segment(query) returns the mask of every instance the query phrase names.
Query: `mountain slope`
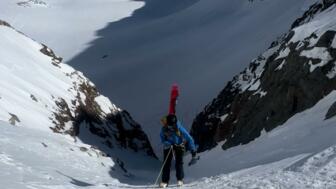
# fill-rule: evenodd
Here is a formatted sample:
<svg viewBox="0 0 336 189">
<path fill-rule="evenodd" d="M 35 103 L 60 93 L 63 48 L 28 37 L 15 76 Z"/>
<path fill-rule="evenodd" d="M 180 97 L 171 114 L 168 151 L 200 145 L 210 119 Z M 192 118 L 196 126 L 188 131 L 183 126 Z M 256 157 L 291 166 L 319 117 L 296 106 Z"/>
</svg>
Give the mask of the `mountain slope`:
<svg viewBox="0 0 336 189">
<path fill-rule="evenodd" d="M 80 143 L 75 143 L 68 137 L 61 135 L 56 135 L 46 131 L 36 130 L 35 128 L 19 127 L 14 127 L 0 120 L 0 144 L 1 148 L 0 157 L 0 167 L 1 165 L 0 179 L 1 187 L 9 189 L 53 188 L 77 188 L 99 184 L 106 182 L 120 183 L 117 179 L 111 177 L 109 173 L 113 166 L 116 174 L 122 174 L 114 162 L 100 151 L 88 145 Z"/>
<path fill-rule="evenodd" d="M 32 0 L 2 0 L 0 3 L 0 18 L 9 22 L 12 26 L 38 41 L 46 44 L 58 54 L 63 57 L 66 61 L 83 51 L 89 46 L 90 42 L 98 37 L 95 32 L 99 29 L 103 28 L 110 22 L 117 21 L 125 17 L 131 16 L 133 11 L 143 6 L 145 4 L 140 1 L 118 0 Z M 67 42 L 65 46 L 65 41 Z"/>
<path fill-rule="evenodd" d="M 298 114 L 281 126 L 268 133 L 264 133 L 261 137 L 249 144 L 232 148 L 223 153 L 222 149 L 218 148 L 208 153 L 203 153 L 199 163 L 191 167 L 186 168 L 186 184 L 184 188 L 252 188 L 332 188 L 336 186 L 335 177 L 336 172 L 335 159 L 336 155 L 335 150 L 336 118 L 324 120 L 328 108 L 336 97 L 335 90 L 310 109 Z M 55 188 L 64 189 L 85 187 L 94 189 L 111 188 L 152 188 L 151 182 L 147 185 L 132 185 L 120 183 L 106 174 L 110 167 L 115 164 L 97 150 L 81 143 L 74 144 L 72 140 L 64 135 L 60 136 L 47 132 L 24 127 L 13 127 L 4 122 L 0 121 L 0 143 L 2 151 L 0 153 L 0 165 L 3 170 L 0 174 L 1 185 L 7 188 Z M 153 173 L 143 173 L 143 177 L 155 178 Z M 235 172 L 228 173 L 235 169 Z"/>
<path fill-rule="evenodd" d="M 0 34 L 1 38 L 0 51 L 0 120 L 7 122 L 14 126 L 29 128 L 33 129 L 37 131 L 63 134 L 72 137 L 74 142 L 83 142 L 90 145 L 94 148 L 98 149 L 115 160 L 119 159 L 120 166 L 125 159 L 125 164 L 132 168 L 133 160 L 123 158 L 132 155 L 141 159 L 155 159 L 147 156 L 155 156 L 147 137 L 140 127 L 125 110 L 120 109 L 99 93 L 92 82 L 85 77 L 82 73 L 75 70 L 71 67 L 61 62 L 61 58 L 56 56 L 51 49 L 34 41 L 13 29 L 7 22 L 0 21 Z M 133 152 L 138 152 L 144 155 L 139 155 Z M 123 171 L 127 174 L 127 169 Z"/>
<path fill-rule="evenodd" d="M 181 93 L 177 113 L 188 128 L 195 114 L 214 96 L 223 85 L 223 81 L 227 81 L 236 73 L 247 65 L 248 61 L 267 48 L 268 43 L 289 29 L 291 22 L 302 14 L 305 7 L 312 1 L 302 0 L 278 0 L 249 2 L 248 0 L 212 0 L 204 1 L 190 0 L 168 1 L 146 0 L 145 6 L 134 12 L 133 16 L 111 24 L 97 34 L 102 37 L 94 41 L 88 49 L 68 63 L 82 71 L 91 78 L 102 92 L 129 111 L 143 125 L 153 143 L 158 143 L 158 134 L 160 127 L 158 121 L 162 115 L 167 113 L 168 96 L 170 85 L 176 82 L 181 86 Z"/>
<path fill-rule="evenodd" d="M 247 144 L 235 146 L 223 151 L 222 146 L 220 145 L 212 150 L 202 153 L 200 163 L 188 170 L 187 174 L 191 174 L 195 178 L 207 177 L 212 174 L 213 176 L 225 173 L 225 174 L 257 166 L 261 166 L 283 160 L 289 158 L 297 157 L 303 161 L 300 162 L 305 162 L 307 156 L 312 156 L 323 151 L 328 148 L 335 146 L 336 142 L 335 136 L 336 132 L 335 122 L 336 118 L 334 117 L 326 120 L 325 118 L 330 108 L 335 101 L 336 94 L 335 90 L 323 98 L 312 107 L 302 112 L 298 113 L 279 126 L 269 132 L 263 131 L 259 137 Z M 287 163 L 286 167 L 290 166 L 291 163 Z M 315 171 L 308 174 L 314 175 Z M 224 140 L 219 144 L 225 144 Z M 279 171 L 276 167 L 274 171 Z"/>
<path fill-rule="evenodd" d="M 224 90 L 197 117 L 193 123 L 192 132 L 198 142 L 199 142 L 201 151 L 214 147 L 218 141 L 226 141 L 222 148 L 226 149 L 241 144 L 245 144 L 260 136 L 263 129 L 267 132 L 282 124 L 295 114 L 313 106 L 321 99 L 332 91 L 336 89 L 335 68 L 336 53 L 335 38 L 336 31 L 334 18 L 336 14 L 335 1 L 332 1 L 324 5 L 320 3 L 315 4 L 299 19 L 293 25 L 294 28 L 279 40 L 272 43 L 271 47 L 267 51 L 251 62 L 250 66 L 228 83 Z"/>
</svg>

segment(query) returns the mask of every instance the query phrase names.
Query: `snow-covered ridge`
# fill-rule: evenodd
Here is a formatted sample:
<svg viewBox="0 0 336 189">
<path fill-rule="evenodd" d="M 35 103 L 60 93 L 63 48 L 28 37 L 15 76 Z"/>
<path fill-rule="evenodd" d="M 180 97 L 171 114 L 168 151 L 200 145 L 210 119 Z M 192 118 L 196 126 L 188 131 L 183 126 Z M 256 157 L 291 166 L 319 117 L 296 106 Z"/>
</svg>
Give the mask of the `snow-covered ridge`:
<svg viewBox="0 0 336 189">
<path fill-rule="evenodd" d="M 66 61 L 70 59 L 87 48 L 90 42 L 98 37 L 96 33 L 97 30 L 105 27 L 110 22 L 116 21 L 132 15 L 133 11 L 143 6 L 144 2 L 140 1 L 122 0 L 0 0 L 0 19 L 5 20 L 10 23 L 14 27 L 27 35 L 31 38 L 48 45 L 52 49 Z M 63 44 L 65 40 L 67 43 Z"/>
<path fill-rule="evenodd" d="M 336 88 L 335 82 L 336 50 L 334 45 L 336 30 L 336 9 L 334 1 L 323 5 L 322 1 L 315 4 L 305 13 L 306 17 L 302 17 L 295 22 L 297 26 L 274 42 L 267 51 L 251 62 L 250 66 L 238 75 L 234 77 L 216 99 L 206 107 L 204 111 L 200 113 L 194 122 L 192 131 L 195 137 L 201 144 L 201 150 L 208 149 L 216 145 L 218 141 L 225 140 L 224 148 L 230 147 L 240 144 L 245 144 L 260 136 L 261 130 L 269 131 L 280 125 L 295 114 L 313 106 L 319 100 Z M 225 120 L 221 120 L 222 116 L 227 114 Z M 203 137 L 204 133 L 208 133 L 207 137 Z M 202 126 L 207 124 L 207 128 Z"/>
<path fill-rule="evenodd" d="M 135 151 L 141 151 L 150 155 L 154 155 L 146 135 L 126 111 L 122 110 L 112 103 L 98 92 L 93 83 L 85 77 L 82 73 L 63 63 L 61 58 L 56 56 L 53 51 L 46 46 L 35 41 L 16 31 L 5 22 L 0 21 L 0 34 L 1 38 L 0 51 L 0 120 L 6 121 L 13 125 L 21 127 L 28 127 L 49 132 L 53 131 L 57 133 L 68 134 L 76 139 L 80 139 L 103 148 L 110 148 L 114 147 L 125 148 L 129 148 Z"/>
</svg>

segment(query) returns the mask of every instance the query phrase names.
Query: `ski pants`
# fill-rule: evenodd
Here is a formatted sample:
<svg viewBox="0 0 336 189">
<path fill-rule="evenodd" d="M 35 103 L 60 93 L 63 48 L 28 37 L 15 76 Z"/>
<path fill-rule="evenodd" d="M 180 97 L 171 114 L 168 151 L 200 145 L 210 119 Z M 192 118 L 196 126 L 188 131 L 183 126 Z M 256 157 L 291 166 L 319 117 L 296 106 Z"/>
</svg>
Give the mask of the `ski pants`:
<svg viewBox="0 0 336 189">
<path fill-rule="evenodd" d="M 169 183 L 170 177 L 170 170 L 171 166 L 172 158 L 175 157 L 175 162 L 176 176 L 177 180 L 183 180 L 184 176 L 183 164 L 184 148 L 179 146 L 173 146 L 173 147 L 170 153 L 169 154 L 170 149 L 165 149 L 164 152 L 164 160 L 168 159 L 167 160 L 165 164 L 164 164 L 162 176 L 162 182 L 167 183 Z"/>
</svg>

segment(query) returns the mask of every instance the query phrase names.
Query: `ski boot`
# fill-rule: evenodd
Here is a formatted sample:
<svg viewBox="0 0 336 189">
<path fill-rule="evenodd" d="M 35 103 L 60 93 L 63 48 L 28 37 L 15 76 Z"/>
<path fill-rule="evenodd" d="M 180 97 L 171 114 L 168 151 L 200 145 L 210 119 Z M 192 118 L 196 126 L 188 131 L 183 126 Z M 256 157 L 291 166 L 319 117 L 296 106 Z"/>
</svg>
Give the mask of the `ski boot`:
<svg viewBox="0 0 336 189">
<path fill-rule="evenodd" d="M 161 188 L 165 188 L 169 185 L 167 183 L 161 182 L 159 186 Z"/>
</svg>

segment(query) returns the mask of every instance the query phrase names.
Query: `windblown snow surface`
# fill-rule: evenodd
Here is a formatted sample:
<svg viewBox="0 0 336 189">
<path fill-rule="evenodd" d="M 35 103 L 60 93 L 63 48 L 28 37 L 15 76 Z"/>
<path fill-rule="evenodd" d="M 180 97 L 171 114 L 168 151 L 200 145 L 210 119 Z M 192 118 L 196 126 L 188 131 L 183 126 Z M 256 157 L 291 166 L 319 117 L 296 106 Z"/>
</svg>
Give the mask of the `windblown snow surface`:
<svg viewBox="0 0 336 189">
<path fill-rule="evenodd" d="M 83 51 L 89 46 L 90 42 L 98 37 L 95 32 L 99 29 L 103 28 L 110 22 L 114 22 L 128 16 L 131 16 L 133 11 L 143 6 L 145 4 L 141 1 L 121 0 L 0 0 L 0 18 L 9 22 L 12 26 L 28 35 L 34 39 L 47 45 L 67 61 L 77 54 Z"/>
<path fill-rule="evenodd" d="M 191 168 L 185 167 L 187 176 L 185 188 L 210 188 L 258 188 L 262 189 L 277 188 L 336 188 L 336 118 L 324 120 L 326 111 L 336 99 L 336 90 L 327 96 L 312 108 L 294 116 L 283 125 L 269 133 L 264 133 L 261 137 L 247 145 L 235 147 L 223 153 L 220 148 L 208 153 L 203 153 L 200 162 Z M 109 168 L 114 164 L 109 158 L 101 156 L 99 152 L 81 143 L 74 144 L 72 140 L 64 136 L 60 136 L 27 127 L 15 127 L 0 121 L 0 164 L 1 168 L 0 177 L 1 186 L 7 189 L 50 189 L 55 188 L 60 189 L 85 188 L 152 188 L 151 182 L 147 185 L 133 185 L 123 184 L 108 175 Z M 155 180 L 155 171 L 141 174 L 144 177 Z M 85 154 L 79 149 L 85 147 L 89 149 Z M 252 166 L 252 168 L 238 169 Z M 223 174 L 235 170 L 235 172 Z M 210 175 L 218 176 L 207 177 Z"/>
<path fill-rule="evenodd" d="M 0 178 L 1 188 L 8 189 L 31 189 L 54 188 L 79 188 L 109 181 L 113 183 L 120 183 L 117 180 L 112 178 L 108 173 L 115 164 L 109 157 L 105 157 L 97 150 L 93 149 L 88 145 L 80 143 L 74 143 L 72 138 L 66 136 L 53 134 L 49 132 L 34 129 L 27 127 L 14 127 L 1 121 L 0 126 L 0 168 L 1 166 Z M 89 150 L 86 152 L 81 151 L 85 148 Z"/>
</svg>

